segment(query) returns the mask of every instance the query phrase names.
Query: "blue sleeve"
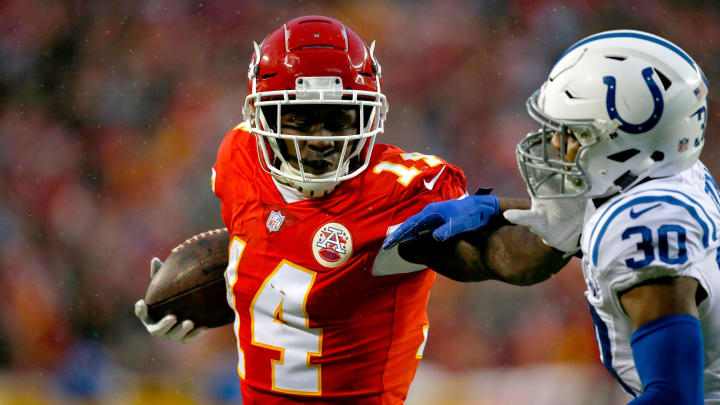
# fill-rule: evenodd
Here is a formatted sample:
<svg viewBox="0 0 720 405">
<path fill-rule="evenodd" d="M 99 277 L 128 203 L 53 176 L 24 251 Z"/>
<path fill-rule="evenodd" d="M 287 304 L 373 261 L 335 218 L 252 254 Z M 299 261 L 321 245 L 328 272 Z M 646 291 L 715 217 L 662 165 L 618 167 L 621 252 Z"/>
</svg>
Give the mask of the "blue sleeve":
<svg viewBox="0 0 720 405">
<path fill-rule="evenodd" d="M 643 386 L 643 393 L 632 401 L 628 405 L 641 405 L 645 404 L 662 405 L 693 404 L 702 405 L 704 401 L 703 377 L 704 367 L 704 351 L 701 326 L 697 318 L 688 314 L 675 314 L 656 319 L 638 328 L 631 337 L 631 343 L 635 365 Z"/>
</svg>

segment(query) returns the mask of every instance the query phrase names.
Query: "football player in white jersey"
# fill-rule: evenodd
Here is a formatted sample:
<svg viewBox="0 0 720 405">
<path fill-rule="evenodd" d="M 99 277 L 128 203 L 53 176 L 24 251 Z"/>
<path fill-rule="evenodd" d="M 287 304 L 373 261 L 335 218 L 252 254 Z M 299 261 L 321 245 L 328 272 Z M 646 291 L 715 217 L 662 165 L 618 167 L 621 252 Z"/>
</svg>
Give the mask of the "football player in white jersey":
<svg viewBox="0 0 720 405">
<path fill-rule="evenodd" d="M 707 82 L 700 68 L 682 49 L 660 37 L 640 31 L 607 31 L 586 38 L 573 45 L 559 58 L 542 87 L 527 101 L 528 112 L 542 127 L 522 140 L 517 149 L 520 169 L 532 198 L 532 210 L 507 210 L 504 217 L 515 224 L 527 226 L 549 245 L 572 254 L 580 247 L 586 290 L 602 360 L 609 372 L 633 398 L 630 404 L 720 404 L 720 193 L 712 176 L 698 159 L 703 146 L 707 115 Z M 457 223 L 465 224 L 458 231 L 471 231 L 473 218 L 487 214 L 473 209 L 472 197 L 433 204 L 405 222 L 386 241 L 385 247 L 416 238 L 425 231 L 443 229 L 441 240 L 460 232 L 446 232 Z M 463 239 L 470 240 L 472 234 L 464 234 Z"/>
</svg>

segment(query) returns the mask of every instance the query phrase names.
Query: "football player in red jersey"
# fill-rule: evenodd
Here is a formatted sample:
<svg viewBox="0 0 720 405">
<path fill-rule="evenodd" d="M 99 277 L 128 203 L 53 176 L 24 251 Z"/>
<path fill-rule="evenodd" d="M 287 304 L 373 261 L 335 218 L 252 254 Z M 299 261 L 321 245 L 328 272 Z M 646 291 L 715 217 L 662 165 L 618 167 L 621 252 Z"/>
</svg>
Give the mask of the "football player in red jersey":
<svg viewBox="0 0 720 405">
<path fill-rule="evenodd" d="M 428 336 L 426 304 L 436 273 L 403 259 L 397 247 L 381 250 L 383 240 L 397 225 L 429 203 L 466 196 L 465 176 L 460 169 L 434 156 L 405 152 L 396 147 L 375 143 L 376 136 L 382 133 L 389 104 L 381 90 L 381 67 L 374 55 L 374 42 L 369 48 L 358 35 L 335 19 L 309 15 L 289 21 L 256 45 L 249 68 L 248 93 L 244 109 L 245 121 L 229 132 L 220 146 L 212 177 L 213 192 L 221 199 L 221 215 L 231 235 L 230 256 L 226 275 L 228 300 L 235 313 L 234 327 L 239 358 L 238 368 L 244 404 L 403 404 Z M 505 266 L 505 255 L 527 267 L 552 273 L 561 263 L 559 256 L 523 227 L 503 226 L 486 238 L 488 248 L 497 249 L 485 262 L 499 275 L 506 269 L 516 273 L 521 265 Z M 147 317 L 145 304 L 139 300 L 135 311 L 152 334 L 178 341 L 188 341 L 202 333 L 189 319 L 179 322 L 172 314 L 153 324 Z M 488 193 L 474 200 L 492 215 L 507 208 L 526 208 L 525 200 L 500 200 Z M 463 249 L 463 242 L 452 241 L 442 246 L 449 262 L 465 263 L 462 255 L 479 251 Z M 512 242 L 523 239 L 526 249 Z M 533 256 L 523 256 L 522 248 Z M 153 270 L 161 264 L 153 260 Z M 506 273 L 509 280 L 517 274 Z"/>
</svg>

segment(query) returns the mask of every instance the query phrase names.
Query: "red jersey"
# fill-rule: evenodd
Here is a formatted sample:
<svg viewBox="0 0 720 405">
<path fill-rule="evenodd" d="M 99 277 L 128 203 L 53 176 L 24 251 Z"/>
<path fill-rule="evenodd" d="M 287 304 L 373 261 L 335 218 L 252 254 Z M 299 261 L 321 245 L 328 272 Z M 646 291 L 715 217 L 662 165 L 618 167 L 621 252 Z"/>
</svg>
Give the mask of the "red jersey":
<svg viewBox="0 0 720 405">
<path fill-rule="evenodd" d="M 389 227 L 399 224 L 429 203 L 459 197 L 465 193 L 465 177 L 461 170 L 433 156 L 405 152 L 391 145 L 375 145 L 368 168 L 356 177 L 342 182 L 336 190 L 324 197 L 298 199 L 287 203 L 279 190 L 283 188 L 259 164 L 254 137 L 241 124 L 227 134 L 219 150 L 213 173 L 213 190 L 221 201 L 222 217 L 231 235 L 230 258 L 226 276 L 229 302 L 236 314 L 234 327 L 238 343 L 239 367 L 244 404 L 285 404 L 299 401 L 310 404 L 402 404 L 418 365 L 427 335 L 426 303 L 436 273 L 404 261 L 394 252 L 380 250 Z"/>
</svg>

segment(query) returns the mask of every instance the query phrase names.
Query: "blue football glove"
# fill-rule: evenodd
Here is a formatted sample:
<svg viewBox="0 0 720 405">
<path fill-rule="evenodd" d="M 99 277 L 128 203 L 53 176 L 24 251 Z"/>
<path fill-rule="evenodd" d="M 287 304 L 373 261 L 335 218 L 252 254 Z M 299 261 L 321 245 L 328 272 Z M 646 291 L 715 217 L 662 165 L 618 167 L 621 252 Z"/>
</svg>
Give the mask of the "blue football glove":
<svg viewBox="0 0 720 405">
<path fill-rule="evenodd" d="M 410 217 L 388 236 L 383 243 L 383 249 L 389 249 L 398 243 L 414 239 L 431 231 L 435 240 L 444 241 L 461 233 L 475 230 L 486 225 L 492 217 L 499 215 L 499 203 L 497 197 L 490 193 L 491 189 L 481 189 L 477 195 L 470 196 L 463 199 L 450 200 L 429 204 L 418 213 Z"/>
</svg>

